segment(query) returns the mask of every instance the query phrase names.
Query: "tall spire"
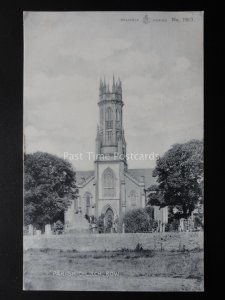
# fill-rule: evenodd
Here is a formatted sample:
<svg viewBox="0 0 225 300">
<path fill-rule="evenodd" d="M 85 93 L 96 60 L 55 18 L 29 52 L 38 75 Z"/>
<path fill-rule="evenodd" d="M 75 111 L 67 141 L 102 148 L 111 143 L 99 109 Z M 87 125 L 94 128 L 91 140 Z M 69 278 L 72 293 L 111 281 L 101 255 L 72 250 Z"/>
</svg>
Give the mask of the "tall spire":
<svg viewBox="0 0 225 300">
<path fill-rule="evenodd" d="M 103 89 L 103 93 L 106 92 L 106 87 L 105 76 L 104 74 L 104 79 L 103 86 L 102 91 Z"/>
<path fill-rule="evenodd" d="M 100 82 L 99 89 L 100 95 L 102 92 L 103 85 L 102 80 L 100 77 Z"/>
<path fill-rule="evenodd" d="M 120 92 L 121 94 L 122 90 L 122 84 L 120 78 L 118 80 L 118 92 Z"/>
<path fill-rule="evenodd" d="M 113 76 L 113 81 L 112 88 L 112 92 L 115 92 L 115 82 L 114 73 Z"/>
</svg>

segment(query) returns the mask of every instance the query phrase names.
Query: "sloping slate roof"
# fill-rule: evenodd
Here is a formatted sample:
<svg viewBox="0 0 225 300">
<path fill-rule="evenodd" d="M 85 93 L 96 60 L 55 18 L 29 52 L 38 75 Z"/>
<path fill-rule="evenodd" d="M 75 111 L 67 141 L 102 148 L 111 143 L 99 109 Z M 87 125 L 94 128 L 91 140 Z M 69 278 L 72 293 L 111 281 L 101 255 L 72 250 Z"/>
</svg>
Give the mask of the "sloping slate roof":
<svg viewBox="0 0 225 300">
<path fill-rule="evenodd" d="M 83 179 L 84 177 L 85 181 L 89 178 L 94 175 L 94 170 L 90 170 L 88 171 L 76 171 L 76 182 L 78 185 L 83 183 Z"/>
<path fill-rule="evenodd" d="M 156 184 L 156 177 L 153 177 L 152 175 L 153 169 L 128 169 L 128 174 L 129 174 L 133 177 L 139 182 L 141 182 L 141 176 L 144 176 L 145 178 L 145 187 L 147 188 L 154 184 Z"/>
</svg>

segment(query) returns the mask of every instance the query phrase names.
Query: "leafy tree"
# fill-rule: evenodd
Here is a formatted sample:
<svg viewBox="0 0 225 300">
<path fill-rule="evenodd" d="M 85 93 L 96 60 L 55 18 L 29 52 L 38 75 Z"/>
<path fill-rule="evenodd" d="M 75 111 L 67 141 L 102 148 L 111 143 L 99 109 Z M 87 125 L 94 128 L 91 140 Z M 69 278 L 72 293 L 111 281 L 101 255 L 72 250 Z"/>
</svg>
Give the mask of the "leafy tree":
<svg viewBox="0 0 225 300">
<path fill-rule="evenodd" d="M 165 205 L 162 191 L 158 188 L 160 187 L 156 185 L 151 185 L 147 190 L 148 196 L 147 205 L 158 206 L 162 207 L 163 206 Z"/>
<path fill-rule="evenodd" d="M 26 154 L 24 158 L 24 221 L 25 225 L 32 224 L 38 228 L 42 229 L 45 224 L 52 223 L 58 221 L 64 221 L 64 212 L 68 207 L 70 203 L 70 199 L 75 199 L 77 192 L 75 181 L 75 173 L 70 163 L 54 155 L 41 152 L 37 152 L 33 154 Z"/>
<path fill-rule="evenodd" d="M 177 211 L 174 214 L 179 218 L 186 218 L 190 216 L 202 194 L 202 190 L 200 183 L 203 179 L 203 142 L 198 140 L 192 140 L 183 144 L 176 144 L 161 157 L 157 161 L 157 165 L 153 172 L 153 176 L 157 176 L 158 188 L 158 196 L 160 196 L 161 206 L 165 205 L 169 205 L 176 207 Z"/>
<path fill-rule="evenodd" d="M 125 232 L 133 232 L 131 233 L 138 232 L 149 232 L 151 229 L 151 220 L 152 220 L 146 210 L 142 208 L 138 208 L 140 209 L 135 209 L 128 211 L 125 215 L 123 219 L 123 221 L 125 225 Z"/>
</svg>

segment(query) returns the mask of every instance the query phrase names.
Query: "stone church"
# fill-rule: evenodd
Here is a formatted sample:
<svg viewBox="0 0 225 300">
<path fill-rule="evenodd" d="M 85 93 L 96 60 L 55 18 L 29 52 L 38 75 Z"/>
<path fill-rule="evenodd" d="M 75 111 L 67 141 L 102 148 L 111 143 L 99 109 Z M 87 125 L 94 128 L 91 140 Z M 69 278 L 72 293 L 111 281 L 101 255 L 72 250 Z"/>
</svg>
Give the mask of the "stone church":
<svg viewBox="0 0 225 300">
<path fill-rule="evenodd" d="M 65 213 L 65 222 L 67 230 L 79 229 L 83 230 L 89 226 L 86 216 L 94 216 L 97 218 L 104 213 L 104 223 L 110 219 L 112 222 L 116 219 L 121 220 L 125 213 L 130 210 L 136 208 L 144 208 L 146 204 L 146 189 L 156 182 L 152 175 L 152 169 L 129 169 L 126 157 L 126 146 L 125 133 L 123 125 L 123 110 L 124 104 L 122 94 L 122 84 L 119 78 L 116 82 L 113 75 L 113 82 L 111 87 L 104 81 L 100 80 L 99 95 L 99 125 L 97 126 L 96 143 L 96 159 L 94 163 L 94 170 L 88 171 L 77 171 L 76 176 L 77 184 L 79 191 L 78 199 L 73 200 L 71 205 Z"/>
</svg>

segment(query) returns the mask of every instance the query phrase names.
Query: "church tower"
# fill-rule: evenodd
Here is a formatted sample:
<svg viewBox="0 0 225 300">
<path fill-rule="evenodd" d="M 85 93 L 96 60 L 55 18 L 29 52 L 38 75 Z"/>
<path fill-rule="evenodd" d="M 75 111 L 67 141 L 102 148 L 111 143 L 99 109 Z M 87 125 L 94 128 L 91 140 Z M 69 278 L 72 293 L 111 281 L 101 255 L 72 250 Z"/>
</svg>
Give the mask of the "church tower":
<svg viewBox="0 0 225 300">
<path fill-rule="evenodd" d="M 102 214 L 106 215 L 106 221 L 108 217 L 113 219 L 122 217 L 123 208 L 122 208 L 125 204 L 125 183 L 124 174 L 127 170 L 126 149 L 126 144 L 123 125 L 123 108 L 124 104 L 122 98 L 122 84 L 120 79 L 115 80 L 114 75 L 111 87 L 107 84 L 105 80 L 100 79 L 99 94 L 99 100 L 98 104 L 99 108 L 99 125 L 97 126 L 96 145 L 95 177 L 96 204 L 95 211 L 96 217 Z"/>
<path fill-rule="evenodd" d="M 149 180 L 147 186 L 152 185 L 152 173 L 150 169 L 128 169 L 126 157 L 126 144 L 123 125 L 123 109 L 122 84 L 120 79 L 115 80 L 114 75 L 111 86 L 105 80 L 100 80 L 98 105 L 99 109 L 99 120 L 97 128 L 95 162 L 95 171 L 76 171 L 79 193 L 78 198 L 73 201 L 71 205 L 65 213 L 65 222 L 67 230 L 74 230 L 77 232 L 90 232 L 90 227 L 87 219 L 94 216 L 97 218 L 104 214 L 104 232 L 121 232 L 125 228 L 122 224 L 123 218 L 127 211 L 137 208 L 145 207 L 146 201 L 146 192 L 145 188 L 146 184 L 145 177 Z"/>
<path fill-rule="evenodd" d="M 123 122 L 123 106 L 124 104 L 122 100 L 122 84 L 119 78 L 115 83 L 114 75 L 111 89 L 108 83 L 107 85 L 104 78 L 104 81 L 100 80 L 99 93 L 99 100 L 98 104 L 99 108 L 99 125 L 97 129 L 96 144 L 96 154 L 104 155 L 109 156 L 115 156 L 116 152 L 126 165 L 126 144 L 124 135 Z"/>
</svg>

